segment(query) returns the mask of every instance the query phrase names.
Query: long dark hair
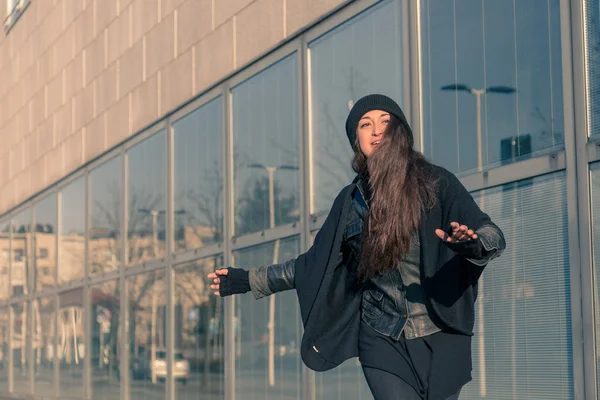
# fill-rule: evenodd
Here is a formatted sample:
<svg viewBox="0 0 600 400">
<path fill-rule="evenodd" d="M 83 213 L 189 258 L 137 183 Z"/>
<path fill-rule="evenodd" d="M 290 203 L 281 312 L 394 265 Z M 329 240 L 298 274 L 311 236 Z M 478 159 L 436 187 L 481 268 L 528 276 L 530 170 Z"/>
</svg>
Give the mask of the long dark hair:
<svg viewBox="0 0 600 400">
<path fill-rule="evenodd" d="M 390 121 L 380 143 L 368 160 L 360 149 L 358 142 L 354 145 L 355 152 L 352 164 L 353 169 L 367 180 L 370 191 L 370 198 L 366 199 L 369 204 L 369 212 L 365 222 L 360 259 L 358 267 L 358 277 L 363 280 L 396 267 L 408 252 L 412 241 L 418 233 L 423 212 L 434 206 L 436 199 L 436 182 L 428 172 L 431 166 L 420 153 L 413 149 L 413 143 L 404 126 L 395 116 L 391 115 Z"/>
</svg>

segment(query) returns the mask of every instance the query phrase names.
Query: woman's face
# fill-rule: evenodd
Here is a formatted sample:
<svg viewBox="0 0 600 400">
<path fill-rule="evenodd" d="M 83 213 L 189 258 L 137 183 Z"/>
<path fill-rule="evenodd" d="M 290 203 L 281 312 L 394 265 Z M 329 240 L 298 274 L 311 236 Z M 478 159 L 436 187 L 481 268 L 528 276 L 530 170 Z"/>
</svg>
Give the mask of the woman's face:
<svg viewBox="0 0 600 400">
<path fill-rule="evenodd" d="M 357 135 L 360 148 L 366 158 L 370 157 L 380 142 L 390 121 L 390 115 L 388 112 L 380 110 L 373 110 L 363 115 L 358 124 L 357 131 Z"/>
</svg>

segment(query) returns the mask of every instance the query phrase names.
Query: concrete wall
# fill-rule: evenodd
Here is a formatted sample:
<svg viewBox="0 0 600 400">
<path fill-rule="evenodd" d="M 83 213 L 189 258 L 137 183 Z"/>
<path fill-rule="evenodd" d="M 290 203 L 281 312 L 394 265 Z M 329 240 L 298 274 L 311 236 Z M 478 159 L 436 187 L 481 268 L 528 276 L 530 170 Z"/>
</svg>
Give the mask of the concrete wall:
<svg viewBox="0 0 600 400">
<path fill-rule="evenodd" d="M 31 0 L 31 4 L 10 32 L 0 38 L 0 215 L 128 137 L 259 56 L 348 0 Z M 0 7 L 0 18 L 5 19 L 5 7 Z"/>
</svg>

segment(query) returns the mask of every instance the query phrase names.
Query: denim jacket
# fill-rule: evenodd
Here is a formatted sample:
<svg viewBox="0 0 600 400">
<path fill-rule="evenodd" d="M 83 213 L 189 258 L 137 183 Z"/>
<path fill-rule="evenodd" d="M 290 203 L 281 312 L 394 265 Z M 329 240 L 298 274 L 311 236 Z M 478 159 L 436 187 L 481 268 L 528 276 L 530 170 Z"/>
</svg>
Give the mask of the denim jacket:
<svg viewBox="0 0 600 400">
<path fill-rule="evenodd" d="M 373 276 L 366 284 L 362 299 L 361 314 L 361 319 L 376 331 L 398 341 L 403 332 L 407 339 L 412 339 L 429 335 L 441 330 L 431 319 L 427 310 L 427 299 L 420 281 L 420 247 L 417 235 L 415 237 L 407 255 L 395 269 Z M 368 206 L 364 199 L 364 186 L 359 182 L 358 188 L 353 195 L 352 210 L 349 216 L 344 242 L 352 252 L 352 263 L 357 266 L 362 240 L 362 226 L 368 212 Z"/>
<path fill-rule="evenodd" d="M 361 313 L 362 319 L 378 332 L 397 340 L 403 332 L 408 339 L 426 336 L 441 330 L 432 320 L 427 308 L 427 300 L 420 281 L 420 258 L 421 248 L 416 237 L 407 256 L 398 268 L 370 279 L 366 284 L 362 299 Z M 249 278 L 251 289 L 255 298 L 258 299 L 280 291 L 294 289 L 295 259 L 286 262 L 250 269 Z M 352 202 L 352 209 L 347 221 L 342 249 L 350 250 L 349 255 L 340 254 L 339 261 L 355 269 L 358 258 L 363 221 L 368 209 L 360 190 L 354 190 Z M 484 252 L 479 258 L 466 258 L 474 264 L 482 267 L 501 254 L 497 250 L 502 239 L 494 226 L 484 226 L 477 230 Z M 458 243 L 447 244 L 458 253 L 469 244 Z M 362 186 L 360 181 L 358 187 Z"/>
</svg>

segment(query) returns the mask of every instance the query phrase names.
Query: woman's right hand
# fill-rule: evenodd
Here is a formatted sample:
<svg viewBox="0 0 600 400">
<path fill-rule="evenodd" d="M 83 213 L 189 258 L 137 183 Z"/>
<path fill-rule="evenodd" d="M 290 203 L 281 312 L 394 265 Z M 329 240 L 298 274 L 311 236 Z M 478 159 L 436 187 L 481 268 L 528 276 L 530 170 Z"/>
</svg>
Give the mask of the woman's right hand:
<svg viewBox="0 0 600 400">
<path fill-rule="evenodd" d="M 251 290 L 249 282 L 249 274 L 247 270 L 229 267 L 230 268 L 217 270 L 214 272 L 208 274 L 208 278 L 213 280 L 213 284 L 210 285 L 211 289 L 215 290 L 214 294 L 217 296 L 223 297 L 235 294 L 240 294 L 245 293 Z"/>
</svg>

